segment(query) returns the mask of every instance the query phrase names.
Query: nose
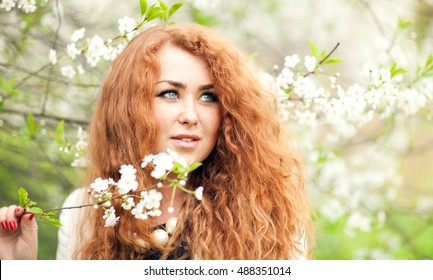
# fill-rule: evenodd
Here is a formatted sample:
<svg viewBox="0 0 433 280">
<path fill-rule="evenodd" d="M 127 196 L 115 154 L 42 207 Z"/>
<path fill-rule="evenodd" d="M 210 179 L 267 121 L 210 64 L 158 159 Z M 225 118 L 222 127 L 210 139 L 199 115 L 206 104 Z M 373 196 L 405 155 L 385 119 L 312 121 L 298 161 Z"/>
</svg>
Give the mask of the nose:
<svg viewBox="0 0 433 280">
<path fill-rule="evenodd" d="M 183 107 L 181 113 L 180 111 L 179 117 L 178 119 L 179 123 L 189 125 L 195 125 L 198 123 L 199 119 L 196 108 L 195 104 L 192 102 L 186 102 Z"/>
</svg>

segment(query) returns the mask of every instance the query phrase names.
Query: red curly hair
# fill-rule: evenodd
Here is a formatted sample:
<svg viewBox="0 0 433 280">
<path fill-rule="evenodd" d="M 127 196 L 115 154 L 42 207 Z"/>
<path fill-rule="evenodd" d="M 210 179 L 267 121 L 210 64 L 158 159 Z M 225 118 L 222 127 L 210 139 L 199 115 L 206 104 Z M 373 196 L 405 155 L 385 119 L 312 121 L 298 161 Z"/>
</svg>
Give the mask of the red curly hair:
<svg viewBox="0 0 433 280">
<path fill-rule="evenodd" d="M 150 115 L 152 100 L 160 70 L 158 55 L 160 50 L 168 44 L 181 48 L 201 58 L 206 64 L 218 95 L 222 118 L 221 131 L 215 147 L 202 166 L 190 175 L 188 184 L 196 187 L 202 184 L 205 188 L 202 202 L 188 196 L 179 214 L 178 227 L 165 248 L 153 242 L 148 221 L 137 220 L 131 214 L 120 207 L 121 201 L 114 201 L 116 212 L 123 217 L 115 228 L 105 228 L 101 210 L 90 209 L 82 219 L 80 236 L 87 241 L 79 244 L 75 256 L 84 259 L 142 259 L 155 248 L 162 252 L 162 258 L 176 257 L 198 259 L 286 259 L 304 257 L 309 258 L 314 238 L 309 206 L 304 191 L 304 172 L 297 155 L 288 143 L 290 139 L 283 131 L 268 93 L 259 82 L 245 55 L 208 28 L 193 24 L 150 28 L 134 38 L 117 58 L 103 85 L 90 128 L 90 158 L 89 183 L 97 177 L 119 179 L 118 170 L 122 164 L 133 164 L 137 170 L 137 178 L 142 186 L 153 184 L 148 171 L 141 169 L 140 164 L 144 156 L 149 153 L 158 134 L 158 128 Z M 182 256 L 175 256 L 179 246 L 186 249 Z M 303 249 L 305 239 L 310 241 L 308 252 Z"/>
</svg>

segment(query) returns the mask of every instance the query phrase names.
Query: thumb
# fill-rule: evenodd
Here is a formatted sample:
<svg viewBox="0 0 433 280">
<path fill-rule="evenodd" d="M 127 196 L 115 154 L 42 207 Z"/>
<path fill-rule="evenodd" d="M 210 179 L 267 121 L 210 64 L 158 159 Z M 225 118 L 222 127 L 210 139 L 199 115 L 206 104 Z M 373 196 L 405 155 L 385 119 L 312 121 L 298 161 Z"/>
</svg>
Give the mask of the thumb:
<svg viewBox="0 0 433 280">
<path fill-rule="evenodd" d="M 33 246 L 37 247 L 38 235 L 38 226 L 36 222 L 35 215 L 34 213 L 24 213 L 21 217 L 20 222 L 22 238 L 27 242 L 29 246 Z"/>
<path fill-rule="evenodd" d="M 21 233 L 20 239 L 22 242 L 17 242 L 17 249 L 21 252 L 19 257 L 16 259 L 25 259 L 36 260 L 38 253 L 38 227 L 35 218 L 35 213 L 27 214 L 22 216 L 20 221 Z"/>
</svg>

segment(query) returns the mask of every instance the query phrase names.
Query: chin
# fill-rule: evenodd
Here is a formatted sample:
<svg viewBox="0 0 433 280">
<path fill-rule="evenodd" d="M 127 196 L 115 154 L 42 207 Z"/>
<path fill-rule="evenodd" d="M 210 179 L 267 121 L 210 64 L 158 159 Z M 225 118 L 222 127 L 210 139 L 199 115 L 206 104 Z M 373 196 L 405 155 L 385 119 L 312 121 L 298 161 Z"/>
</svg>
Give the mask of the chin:
<svg viewBox="0 0 433 280">
<path fill-rule="evenodd" d="M 189 165 L 191 165 L 197 162 L 201 162 L 197 159 L 197 157 L 185 154 L 179 153 L 179 155 L 183 157 Z"/>
</svg>

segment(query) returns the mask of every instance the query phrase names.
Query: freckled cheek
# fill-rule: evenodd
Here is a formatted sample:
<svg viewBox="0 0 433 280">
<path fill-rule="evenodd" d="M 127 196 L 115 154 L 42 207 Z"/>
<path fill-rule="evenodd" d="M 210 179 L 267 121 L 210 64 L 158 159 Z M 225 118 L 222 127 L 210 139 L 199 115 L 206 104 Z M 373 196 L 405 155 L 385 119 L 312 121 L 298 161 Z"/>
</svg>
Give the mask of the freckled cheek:
<svg viewBox="0 0 433 280">
<path fill-rule="evenodd" d="M 219 111 L 209 114 L 209 113 L 203 118 L 202 119 L 202 124 L 207 132 L 208 135 L 217 138 L 219 133 L 222 121 L 221 122 L 221 117 Z"/>
<path fill-rule="evenodd" d="M 163 106 L 156 106 L 152 111 L 153 118 L 155 122 L 161 130 L 168 129 L 171 123 L 172 124 L 177 119 L 174 113 L 176 111 L 171 108 L 163 108 Z"/>
</svg>

